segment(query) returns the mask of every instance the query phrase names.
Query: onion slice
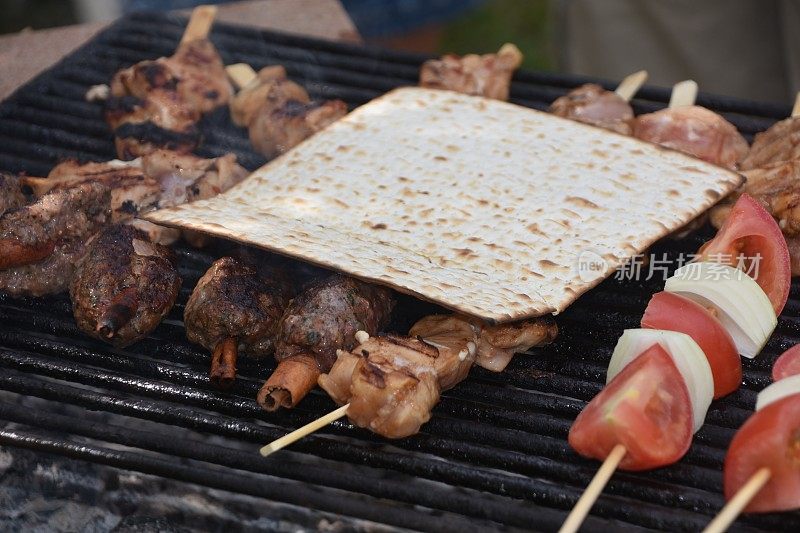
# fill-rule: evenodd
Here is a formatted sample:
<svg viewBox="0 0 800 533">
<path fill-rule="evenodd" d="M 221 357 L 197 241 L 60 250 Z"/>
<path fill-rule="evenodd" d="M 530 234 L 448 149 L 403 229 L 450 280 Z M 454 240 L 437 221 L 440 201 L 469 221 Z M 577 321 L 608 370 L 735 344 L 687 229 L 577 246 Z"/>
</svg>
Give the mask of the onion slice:
<svg viewBox="0 0 800 533">
<path fill-rule="evenodd" d="M 666 291 L 682 295 L 706 307 L 712 307 L 718 312 L 717 317 L 733 339 L 739 353 L 744 357 L 753 358 L 759 353 L 771 335 L 777 324 L 777 318 L 769 299 L 762 289 L 750 276 L 738 269 L 730 266 L 711 262 L 698 262 L 688 264 L 677 270 L 673 276 L 667 279 L 665 286 Z"/>
<path fill-rule="evenodd" d="M 612 355 L 607 374 L 607 383 L 623 370 L 626 366 L 654 344 L 660 344 L 670 356 L 681 374 L 686 384 L 692 404 L 693 420 L 693 429 L 695 433 L 703 424 L 714 393 L 714 383 L 710 365 L 702 350 L 692 338 L 683 333 L 670 331 L 649 329 L 629 329 L 624 331 L 617 344 Z"/>
<path fill-rule="evenodd" d="M 800 375 L 795 375 L 780 380 L 770 385 L 761 391 L 757 397 L 756 412 L 771 404 L 791 395 L 800 394 Z"/>
</svg>

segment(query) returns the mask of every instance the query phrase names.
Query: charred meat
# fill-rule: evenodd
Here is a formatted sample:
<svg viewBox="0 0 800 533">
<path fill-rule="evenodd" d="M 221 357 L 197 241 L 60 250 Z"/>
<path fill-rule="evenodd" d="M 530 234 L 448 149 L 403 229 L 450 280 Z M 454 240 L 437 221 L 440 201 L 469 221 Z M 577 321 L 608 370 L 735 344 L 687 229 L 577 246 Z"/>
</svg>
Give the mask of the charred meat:
<svg viewBox="0 0 800 533">
<path fill-rule="evenodd" d="M 413 326 L 408 337 L 391 336 L 370 337 L 364 332 L 358 332 L 360 344 L 351 351 L 339 350 L 337 360 L 329 373 L 320 376 L 319 384 L 339 405 L 348 404 L 347 415 L 353 423 L 389 438 L 401 438 L 418 432 L 421 426 L 430 419 L 432 408 L 438 403 L 441 392 L 454 386 L 465 378 L 474 362 L 493 370 L 502 370 L 515 352 L 526 350 L 534 346 L 551 342 L 557 334 L 555 323 L 549 318 L 527 320 L 520 323 L 488 327 L 475 320 L 458 316 L 433 315 L 422 319 Z"/>
<path fill-rule="evenodd" d="M 0 216 L 0 269 L 7 269 L 37 262 L 45 259 L 54 251 L 57 245 L 76 240 L 85 240 L 109 219 L 109 190 L 101 184 L 90 183 L 62 190 L 52 191 L 31 204 L 7 211 Z"/>
<path fill-rule="evenodd" d="M 514 72 L 522 62 L 523 56 L 517 47 L 507 42 L 496 54 L 487 54 L 481 55 L 469 54 L 462 57 L 451 54 L 446 55 L 440 58 L 426 61 L 421 67 L 419 85 L 423 87 L 450 90 L 471 95 L 477 95 L 500 100 L 508 100 L 511 80 Z"/>
<path fill-rule="evenodd" d="M 24 195 L 22 193 L 20 181 L 18 178 L 9 174 L 0 172 L 0 215 L 11 209 L 16 209 L 21 207 L 26 203 Z"/>
<path fill-rule="evenodd" d="M 231 257 L 224 257 L 215 261 L 198 282 L 187 303 L 184 314 L 184 321 L 188 339 L 212 352 L 210 378 L 218 386 L 229 386 L 235 378 L 237 357 L 239 353 L 255 357 L 270 356 L 274 351 L 274 339 L 280 319 L 289 302 L 291 295 L 291 285 L 283 274 L 277 270 L 266 271 L 244 260 Z"/>
<path fill-rule="evenodd" d="M 181 280 L 176 269 L 172 252 L 164 246 L 150 242 L 144 233 L 128 225 L 112 225 L 101 231 L 91 244 L 70 285 L 70 294 L 77 326 L 88 335 L 122 348 L 143 338 L 155 329 L 174 304 L 181 284 Z"/>
<path fill-rule="evenodd" d="M 394 302 L 390 290 L 341 275 L 336 274 L 311 283 L 292 301 L 280 320 L 275 343 L 275 357 L 279 364 L 274 372 L 259 391 L 258 402 L 265 410 L 273 411 L 281 407 L 294 407 L 314 387 L 321 372 L 328 372 L 336 360 L 336 350 L 350 350 L 357 344 L 355 333 L 361 329 L 373 335 L 387 324 Z"/>
<path fill-rule="evenodd" d="M 585 84 L 571 91 L 566 95 L 558 98 L 551 104 L 549 111 L 558 116 L 591 124 L 623 134 L 628 135 L 632 133 L 631 123 L 634 117 L 633 110 L 628 102 L 615 92 L 606 90 L 596 84 Z"/>
<path fill-rule="evenodd" d="M 687 153 L 708 162 L 734 170 L 737 162 L 748 153 L 748 143 L 737 130 L 735 126 L 716 113 L 699 106 L 680 106 L 638 116 L 634 123 L 633 135 L 643 140 Z"/>
<path fill-rule="evenodd" d="M 115 132 L 118 156 L 122 159 L 130 159 L 144 155 L 158 148 L 164 148 L 180 152 L 189 152 L 198 145 L 200 138 L 196 124 L 204 114 L 228 102 L 232 91 L 226 76 L 223 63 L 212 43 L 205 38 L 182 42 L 173 56 L 139 63 L 116 73 L 110 85 L 110 96 L 106 104 L 106 120 Z"/>
</svg>

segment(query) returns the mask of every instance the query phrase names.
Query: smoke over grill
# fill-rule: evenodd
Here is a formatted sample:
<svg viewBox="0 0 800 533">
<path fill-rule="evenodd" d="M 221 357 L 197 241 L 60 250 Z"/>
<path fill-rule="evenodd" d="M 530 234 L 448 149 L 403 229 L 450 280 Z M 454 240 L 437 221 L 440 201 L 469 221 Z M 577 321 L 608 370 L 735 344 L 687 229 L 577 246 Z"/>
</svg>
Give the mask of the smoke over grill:
<svg viewBox="0 0 800 533">
<path fill-rule="evenodd" d="M 516 357 L 502 375 L 475 368 L 468 379 L 446 394 L 419 435 L 391 443 L 342 420 L 266 460 L 256 454 L 257 447 L 331 410 L 335 405 L 317 390 L 292 411 L 265 413 L 253 401 L 259 386 L 275 365 L 244 360 L 235 387 L 224 394 L 210 387 L 207 376 L 208 353 L 186 341 L 181 320 L 184 303 L 195 282 L 219 251 L 177 247 L 184 284 L 178 304 L 150 338 L 121 351 L 91 340 L 76 330 L 67 296 L 38 299 L 0 299 L 0 418 L 12 423 L 0 429 L 0 443 L 189 482 L 274 501 L 264 511 L 305 528 L 321 513 L 337 513 L 352 527 L 387 525 L 426 530 L 461 530 L 481 527 L 556 530 L 598 466 L 575 455 L 565 441 L 569 426 L 584 404 L 601 389 L 613 346 L 624 328 L 637 326 L 649 297 L 664 285 L 661 274 L 649 280 L 608 280 L 556 318 L 562 334 L 553 345 Z M 115 70 L 141 60 L 172 53 L 186 21 L 159 15 L 138 15 L 120 21 L 54 68 L 25 86 L 0 107 L 0 169 L 44 176 L 60 159 L 105 160 L 115 157 L 113 143 L 98 105 L 83 101 L 88 86 L 108 82 Z M 714 404 L 688 455 L 676 465 L 654 472 L 616 474 L 586 524 L 588 530 L 653 528 L 673 531 L 701 529 L 723 505 L 721 465 L 728 443 L 754 407 L 756 392 L 769 383 L 769 368 L 779 352 L 800 341 L 800 284 L 795 283 L 777 330 L 762 356 L 745 362 L 744 387 Z M 341 98 L 352 108 L 396 86 L 415 84 L 422 56 L 359 47 L 216 24 L 211 37 L 227 63 L 246 62 L 257 68 L 278 62 L 316 98 Z M 203 119 L 201 155 L 211 157 L 234 151 L 243 165 L 253 170 L 265 161 L 249 147 L 245 131 L 233 127 L 224 108 Z M 748 136 L 788 114 L 789 108 L 702 95 L 698 103 L 722 112 Z M 568 89 L 589 80 L 571 76 L 520 72 L 512 86 L 511 101 L 540 109 Z M 800 531 L 800 512 L 745 518 L 736 523 L 741 530 Z M 675 260 L 681 253 L 692 253 L 711 233 L 707 228 L 683 241 L 657 244 L 652 253 Z M 434 307 L 401 296 L 393 327 L 401 331 Z M 639 113 L 665 106 L 667 90 L 646 88 L 634 103 Z M 288 512 L 276 510 L 281 503 L 314 509 Z"/>
</svg>

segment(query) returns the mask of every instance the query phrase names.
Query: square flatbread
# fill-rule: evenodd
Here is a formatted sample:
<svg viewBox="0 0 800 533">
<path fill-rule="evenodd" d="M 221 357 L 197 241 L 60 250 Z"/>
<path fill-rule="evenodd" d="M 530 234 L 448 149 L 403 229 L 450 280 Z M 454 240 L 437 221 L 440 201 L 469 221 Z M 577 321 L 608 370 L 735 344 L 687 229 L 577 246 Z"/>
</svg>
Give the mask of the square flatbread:
<svg viewBox="0 0 800 533">
<path fill-rule="evenodd" d="M 239 185 L 217 197 L 155 212 L 145 217 L 152 222 L 207 232 L 345 272 L 486 320 L 501 322 L 558 312 L 656 240 L 683 226 L 742 183 L 741 175 L 697 159 L 598 128 L 504 102 L 450 92 L 403 87 L 366 104 L 263 167 Z"/>
</svg>

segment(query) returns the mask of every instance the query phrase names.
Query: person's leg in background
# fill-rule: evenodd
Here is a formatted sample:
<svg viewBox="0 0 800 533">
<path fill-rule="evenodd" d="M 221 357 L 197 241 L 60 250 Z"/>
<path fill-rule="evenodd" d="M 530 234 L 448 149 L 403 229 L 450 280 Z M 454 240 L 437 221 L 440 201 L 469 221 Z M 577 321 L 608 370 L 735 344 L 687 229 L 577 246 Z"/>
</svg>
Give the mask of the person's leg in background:
<svg viewBox="0 0 800 533">
<path fill-rule="evenodd" d="M 797 78 L 800 74 L 797 27 L 800 22 L 800 6 L 792 0 L 768 0 L 612 0 L 555 0 L 557 8 L 555 20 L 559 66 L 563 71 L 613 79 L 620 79 L 631 72 L 644 68 L 650 72 L 650 83 L 667 86 L 686 78 L 695 79 L 704 91 L 766 101 L 785 102 L 793 98 L 793 86 L 789 77 Z"/>
</svg>

